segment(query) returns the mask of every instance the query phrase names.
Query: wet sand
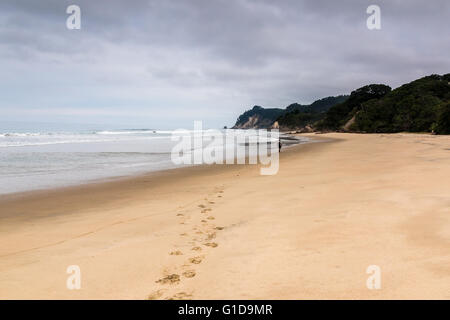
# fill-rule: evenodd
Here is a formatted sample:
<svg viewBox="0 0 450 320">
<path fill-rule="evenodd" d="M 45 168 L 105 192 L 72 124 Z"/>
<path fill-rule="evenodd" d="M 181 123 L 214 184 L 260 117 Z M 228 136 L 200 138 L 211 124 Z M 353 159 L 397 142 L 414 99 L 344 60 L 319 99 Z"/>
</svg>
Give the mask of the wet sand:
<svg viewBox="0 0 450 320">
<path fill-rule="evenodd" d="M 260 176 L 258 166 L 230 165 L 201 166 L 171 170 L 108 182 L 0 197 L 0 299 L 302 299 L 450 299 L 450 137 L 413 134 L 383 134 L 365 135 L 333 133 L 309 136 L 330 141 L 296 146 L 281 152 L 279 174 L 272 176 Z M 381 290 L 368 290 L 366 268 L 375 264 L 381 268 Z M 66 268 L 77 264 L 81 271 L 81 290 L 68 290 Z"/>
</svg>

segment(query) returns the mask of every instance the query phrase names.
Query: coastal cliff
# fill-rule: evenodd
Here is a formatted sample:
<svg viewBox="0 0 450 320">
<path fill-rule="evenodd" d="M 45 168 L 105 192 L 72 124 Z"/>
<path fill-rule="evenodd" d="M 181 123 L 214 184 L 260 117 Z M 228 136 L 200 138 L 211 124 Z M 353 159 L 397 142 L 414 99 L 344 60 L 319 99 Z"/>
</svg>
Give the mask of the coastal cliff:
<svg viewBox="0 0 450 320">
<path fill-rule="evenodd" d="M 429 132 L 439 134 L 450 134 L 450 73 L 443 75 L 432 75 L 424 77 L 403 85 L 393 90 L 389 86 L 382 84 L 370 84 L 352 91 L 350 95 L 344 95 L 320 99 L 309 105 L 294 103 L 283 109 L 274 108 L 268 109 L 256 106 L 240 115 L 233 128 L 239 129 L 262 128 L 277 128 L 283 131 L 294 130 L 300 132 L 325 131 L 358 132 L 366 133 L 383 132 L 387 133 L 402 132 Z"/>
<path fill-rule="evenodd" d="M 329 97 L 318 100 L 311 104 L 305 105 L 295 103 L 288 105 L 285 109 L 277 108 L 273 108 L 267 109 L 260 106 L 255 106 L 251 109 L 246 111 L 241 115 L 238 118 L 233 128 L 236 129 L 261 129 L 278 128 L 282 130 L 296 129 L 301 130 L 324 117 L 327 110 L 333 106 L 346 100 L 349 96 L 343 95 L 335 97 Z"/>
</svg>

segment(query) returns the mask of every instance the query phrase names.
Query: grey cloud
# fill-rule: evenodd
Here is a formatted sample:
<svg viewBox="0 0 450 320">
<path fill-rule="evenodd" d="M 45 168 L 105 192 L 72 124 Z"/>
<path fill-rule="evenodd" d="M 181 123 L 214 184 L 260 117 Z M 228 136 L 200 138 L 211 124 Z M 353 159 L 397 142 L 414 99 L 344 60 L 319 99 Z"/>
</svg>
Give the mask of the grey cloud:
<svg viewBox="0 0 450 320">
<path fill-rule="evenodd" d="M 54 83 L 58 83 L 69 92 L 83 93 L 85 100 L 92 101 L 91 106 L 122 105 L 128 101 L 137 101 L 132 110 L 138 115 L 141 110 L 163 107 L 169 111 L 196 108 L 227 118 L 216 122 L 232 121 L 231 114 L 236 115 L 251 104 L 282 107 L 291 102 L 309 102 L 327 95 L 346 93 L 360 86 L 374 82 L 385 83 L 394 86 L 431 73 L 447 73 L 450 66 L 448 28 L 450 3 L 445 0 L 435 0 L 432 5 L 425 1 L 378 0 L 382 13 L 382 31 L 369 31 L 365 26 L 367 15 L 365 10 L 373 1 L 347 0 L 334 1 L 266 0 L 181 0 L 174 1 L 152 0 L 120 1 L 80 0 L 75 2 L 82 8 L 82 31 L 68 31 L 65 27 L 65 8 L 74 1 L 59 1 L 3 0 L 0 6 L 0 67 L 13 75 L 16 69 L 22 71 L 14 81 L 0 80 L 8 102 L 24 108 L 32 108 L 31 101 L 10 94 L 19 90 L 11 85 L 21 83 L 33 93 L 32 101 L 51 103 L 53 94 L 55 106 L 64 99 L 64 95 L 56 93 Z M 37 83 L 33 74 L 45 71 L 47 75 Z M 76 97 L 68 96 L 68 100 L 78 101 Z M 72 80 L 66 80 L 65 72 L 69 74 Z"/>
</svg>

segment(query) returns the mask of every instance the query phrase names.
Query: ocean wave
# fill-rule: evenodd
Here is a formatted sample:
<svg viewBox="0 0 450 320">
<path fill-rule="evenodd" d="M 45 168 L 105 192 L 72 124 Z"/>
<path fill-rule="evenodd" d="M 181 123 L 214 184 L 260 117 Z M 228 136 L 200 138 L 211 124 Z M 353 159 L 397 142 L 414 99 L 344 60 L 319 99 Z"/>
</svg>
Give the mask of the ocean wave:
<svg viewBox="0 0 450 320">
<path fill-rule="evenodd" d="M 128 130 L 124 130 L 110 131 L 107 130 L 94 132 L 95 134 L 104 135 L 117 135 L 136 134 L 142 134 L 157 133 L 157 131 L 156 130 L 146 129 L 132 129 Z"/>
<path fill-rule="evenodd" d="M 0 147 L 13 147 L 34 146 L 48 145 L 59 144 L 79 143 L 94 142 L 106 142 L 111 140 L 90 140 L 86 139 L 84 140 L 71 140 L 51 141 L 39 141 L 33 142 L 29 141 L 19 142 L 8 142 L 0 143 Z"/>
<path fill-rule="evenodd" d="M 23 137 L 44 136 L 74 136 L 97 135 L 124 135 L 128 134 L 131 135 L 136 134 L 140 134 L 157 133 L 157 131 L 152 129 L 128 129 L 124 130 L 111 130 L 91 131 L 69 132 L 63 132 L 65 131 L 57 132 L 4 132 L 0 133 L 0 137 Z"/>
<path fill-rule="evenodd" d="M 108 130 L 84 132 L 8 132 L 0 133 L 0 148 L 13 147 L 40 146 L 60 144 L 112 142 L 136 141 L 155 140 L 163 139 L 171 140 L 171 136 L 183 136 L 195 134 L 201 132 L 190 130 L 164 130 L 142 129 L 123 129 L 121 130 Z M 216 135 L 219 131 L 211 129 L 201 131 L 203 138 L 212 137 Z M 272 137 L 267 137 L 262 140 L 260 136 L 260 142 L 267 141 L 274 141 Z M 220 135 L 225 134 L 222 131 Z"/>
<path fill-rule="evenodd" d="M 41 133 L 23 133 L 12 132 L 8 133 L 0 133 L 0 137 L 23 137 L 38 136 L 43 134 Z"/>
<path fill-rule="evenodd" d="M 123 129 L 121 130 L 107 130 L 91 131 L 69 132 L 8 132 L 4 132 L 0 133 L 0 137 L 24 137 L 47 136 L 75 136 L 98 135 L 128 135 L 157 134 L 163 134 L 167 135 L 174 134 L 188 134 L 202 132 L 205 134 L 210 133 L 215 133 L 219 130 L 211 129 L 207 129 L 199 131 L 185 129 L 169 130 L 140 129 Z"/>
<path fill-rule="evenodd" d="M 167 137 L 143 137 L 139 138 L 135 137 L 132 139 L 127 138 L 119 139 L 101 139 L 97 138 L 97 139 L 93 138 L 87 139 L 78 139 L 56 140 L 44 141 L 40 140 L 30 141 L 31 140 L 23 141 L 0 141 L 0 148 L 5 147 L 13 147 L 36 146 L 50 145 L 61 144 L 69 144 L 90 143 L 113 142 L 139 141 L 154 140 L 163 139 L 167 139 Z"/>
</svg>

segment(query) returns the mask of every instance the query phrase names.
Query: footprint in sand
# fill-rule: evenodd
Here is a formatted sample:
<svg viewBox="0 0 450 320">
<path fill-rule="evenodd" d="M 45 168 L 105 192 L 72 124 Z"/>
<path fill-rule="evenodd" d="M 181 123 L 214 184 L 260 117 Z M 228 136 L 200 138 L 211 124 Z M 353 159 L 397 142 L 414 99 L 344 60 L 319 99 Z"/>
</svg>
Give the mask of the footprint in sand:
<svg viewBox="0 0 450 320">
<path fill-rule="evenodd" d="M 181 251 L 178 250 L 170 252 L 170 255 L 182 255 L 183 253 Z"/>
<path fill-rule="evenodd" d="M 208 216 L 207 219 L 209 220 L 213 220 L 216 219 L 212 216 Z"/>
<path fill-rule="evenodd" d="M 202 204 L 198 205 L 199 208 L 206 208 L 206 206 Z"/>
<path fill-rule="evenodd" d="M 193 264 L 200 264 L 202 261 L 203 257 L 197 256 L 199 257 L 194 257 L 189 259 L 189 262 Z"/>
<path fill-rule="evenodd" d="M 180 276 L 177 274 L 171 274 L 167 276 L 156 281 L 155 281 L 156 283 L 167 284 L 175 284 L 179 282 L 180 280 Z"/>
<path fill-rule="evenodd" d="M 207 208 L 209 209 L 204 209 L 200 212 L 202 213 L 206 213 L 212 211 L 212 209 L 211 209 Z"/>
<path fill-rule="evenodd" d="M 203 219 L 204 220 L 201 220 L 202 223 L 206 223 L 207 221 Z"/>
<path fill-rule="evenodd" d="M 164 293 L 164 290 L 158 290 L 148 295 L 147 298 L 149 300 L 156 300 L 160 298 L 161 298 Z"/>
<path fill-rule="evenodd" d="M 216 230 L 222 230 L 225 228 L 223 227 L 215 227 Z"/>
<path fill-rule="evenodd" d="M 197 251 L 201 251 L 202 250 L 201 247 L 196 246 L 194 247 L 190 250 Z"/>
<path fill-rule="evenodd" d="M 187 278 L 191 278 L 195 276 L 196 274 L 197 273 L 193 270 L 188 270 L 184 272 L 183 271 L 182 275 Z"/>
<path fill-rule="evenodd" d="M 218 246 L 218 244 L 214 242 L 208 242 L 210 243 L 206 243 L 203 245 L 214 248 Z"/>
<path fill-rule="evenodd" d="M 209 204 L 215 204 L 215 202 L 211 201 L 209 201 Z"/>
<path fill-rule="evenodd" d="M 215 232 L 213 233 L 208 234 L 207 239 L 208 240 L 214 239 L 216 237 L 216 233 Z"/>
<path fill-rule="evenodd" d="M 184 214 L 179 213 L 175 216 L 184 216 Z"/>
<path fill-rule="evenodd" d="M 189 234 L 185 233 L 181 233 L 183 234 L 180 234 L 180 236 L 187 236 Z"/>
<path fill-rule="evenodd" d="M 166 299 L 168 300 L 188 300 L 191 296 L 192 298 L 192 294 L 189 294 L 185 292 L 181 292 L 177 293 L 173 296 L 169 298 Z"/>
</svg>

